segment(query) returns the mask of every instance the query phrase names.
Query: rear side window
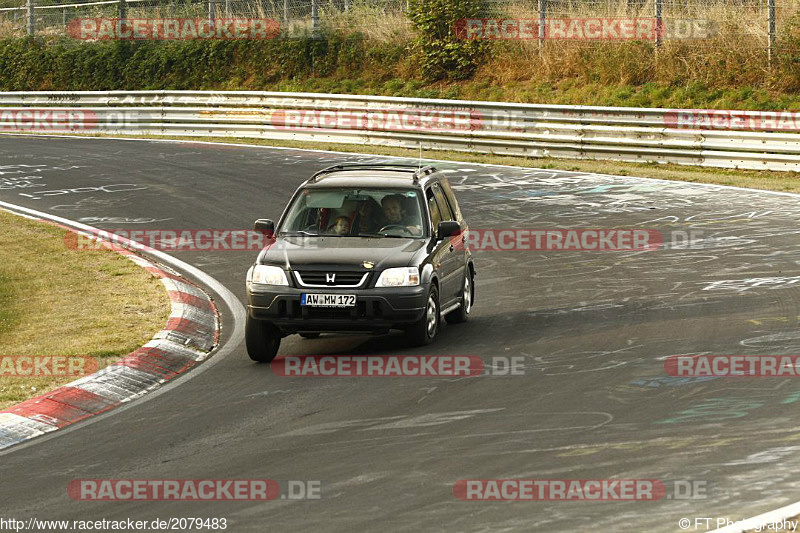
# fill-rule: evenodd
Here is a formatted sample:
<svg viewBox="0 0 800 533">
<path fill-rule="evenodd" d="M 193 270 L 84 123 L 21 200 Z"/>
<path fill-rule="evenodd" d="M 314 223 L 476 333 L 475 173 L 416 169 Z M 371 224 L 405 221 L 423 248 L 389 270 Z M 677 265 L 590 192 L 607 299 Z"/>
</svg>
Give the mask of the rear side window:
<svg viewBox="0 0 800 533">
<path fill-rule="evenodd" d="M 442 178 L 440 182 L 445 196 L 455 217 L 455 220 L 460 221 L 462 220 L 462 215 L 451 186 L 446 178 Z"/>
<path fill-rule="evenodd" d="M 428 189 L 426 193 L 427 203 L 433 225 L 434 232 L 435 231 L 442 219 L 441 214 L 439 209 L 435 198 L 431 189 Z"/>
<path fill-rule="evenodd" d="M 451 221 L 455 220 L 446 199 L 444 197 L 441 189 L 438 184 L 435 184 L 432 189 L 435 198 L 440 208 L 440 212 L 442 220 Z"/>
</svg>

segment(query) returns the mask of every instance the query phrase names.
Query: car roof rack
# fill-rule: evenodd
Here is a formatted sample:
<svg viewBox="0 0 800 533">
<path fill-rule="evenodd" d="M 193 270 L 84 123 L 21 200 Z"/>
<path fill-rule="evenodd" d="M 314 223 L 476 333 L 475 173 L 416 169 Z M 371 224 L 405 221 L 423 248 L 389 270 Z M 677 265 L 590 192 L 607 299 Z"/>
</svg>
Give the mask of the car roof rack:
<svg viewBox="0 0 800 533">
<path fill-rule="evenodd" d="M 436 172 L 438 170 L 434 166 L 430 165 L 420 168 L 415 172 L 414 171 L 413 177 L 414 183 L 418 183 L 420 178 L 422 178 Z"/>
<path fill-rule="evenodd" d="M 413 171 L 412 178 L 414 183 L 417 184 L 421 178 L 436 172 L 436 168 L 430 165 L 423 167 L 417 165 L 397 164 L 391 163 L 385 164 L 363 163 L 365 164 L 353 163 L 340 164 L 328 167 L 315 173 L 308 181 L 308 183 L 314 183 L 323 176 L 330 173 L 346 170 L 376 170 L 406 172 Z"/>
</svg>

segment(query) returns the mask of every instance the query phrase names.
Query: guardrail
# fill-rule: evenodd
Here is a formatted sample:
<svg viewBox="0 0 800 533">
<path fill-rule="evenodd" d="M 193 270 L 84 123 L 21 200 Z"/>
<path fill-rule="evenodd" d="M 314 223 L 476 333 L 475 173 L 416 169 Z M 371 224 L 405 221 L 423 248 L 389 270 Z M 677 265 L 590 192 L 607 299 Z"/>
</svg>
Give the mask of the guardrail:
<svg viewBox="0 0 800 533">
<path fill-rule="evenodd" d="M 800 114 L 747 111 L 727 112 L 525 104 L 304 93 L 180 91 L 130 91 L 88 92 L 0 92 L 0 131 L 95 133 L 142 135 L 241 137 L 378 145 L 537 157 L 552 157 L 664 163 L 729 168 L 800 171 Z"/>
</svg>

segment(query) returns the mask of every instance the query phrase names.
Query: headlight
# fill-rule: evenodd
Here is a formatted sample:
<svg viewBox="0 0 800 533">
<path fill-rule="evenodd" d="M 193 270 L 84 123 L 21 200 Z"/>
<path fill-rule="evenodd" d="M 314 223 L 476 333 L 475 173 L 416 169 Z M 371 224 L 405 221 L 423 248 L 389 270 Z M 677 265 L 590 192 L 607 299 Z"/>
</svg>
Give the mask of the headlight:
<svg viewBox="0 0 800 533">
<path fill-rule="evenodd" d="M 275 266 L 261 265 L 257 265 L 252 269 L 252 273 L 248 273 L 248 282 L 261 285 L 278 285 L 287 286 L 289 285 L 288 280 L 284 271 L 282 268 Z"/>
<path fill-rule="evenodd" d="M 383 271 L 380 276 L 375 287 L 389 287 L 412 286 L 417 286 L 420 284 L 419 269 L 415 267 L 402 267 L 398 268 L 391 268 Z"/>
</svg>

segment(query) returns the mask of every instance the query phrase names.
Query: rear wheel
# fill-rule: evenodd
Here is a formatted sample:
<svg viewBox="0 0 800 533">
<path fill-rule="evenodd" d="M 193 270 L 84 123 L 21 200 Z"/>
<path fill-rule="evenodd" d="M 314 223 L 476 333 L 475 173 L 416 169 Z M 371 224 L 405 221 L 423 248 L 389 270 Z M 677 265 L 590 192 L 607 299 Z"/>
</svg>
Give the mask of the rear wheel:
<svg viewBox="0 0 800 533">
<path fill-rule="evenodd" d="M 445 315 L 446 321 L 451 324 L 454 324 L 466 322 L 471 311 L 474 297 L 474 282 L 471 270 L 468 266 L 465 270 L 465 277 L 462 291 L 462 303 L 459 308 Z"/>
<path fill-rule="evenodd" d="M 414 346 L 428 345 L 433 341 L 438 331 L 440 324 L 440 316 L 438 290 L 435 285 L 431 285 L 426 303 L 426 308 L 425 313 L 421 319 L 409 328 L 407 329 L 406 334 L 408 340 Z"/>
<path fill-rule="evenodd" d="M 258 362 L 267 363 L 271 362 L 276 356 L 280 345 L 281 337 L 280 331 L 274 325 L 260 321 L 248 316 L 246 323 L 245 339 L 248 354 L 251 359 Z"/>
</svg>

